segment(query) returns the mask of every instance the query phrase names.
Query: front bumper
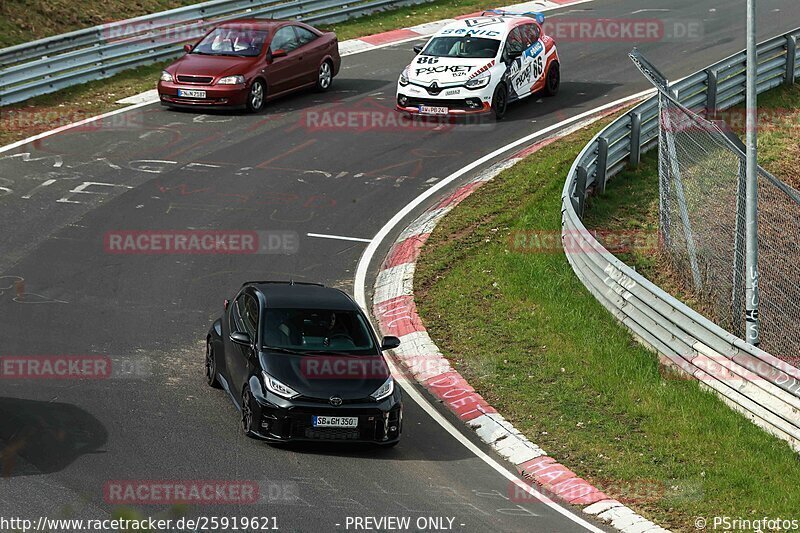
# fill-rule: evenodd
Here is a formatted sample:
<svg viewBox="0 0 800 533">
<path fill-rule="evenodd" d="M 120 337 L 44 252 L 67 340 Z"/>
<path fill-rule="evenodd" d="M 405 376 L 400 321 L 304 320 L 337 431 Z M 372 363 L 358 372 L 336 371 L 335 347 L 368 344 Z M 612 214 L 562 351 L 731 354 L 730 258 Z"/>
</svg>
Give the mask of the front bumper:
<svg viewBox="0 0 800 533">
<path fill-rule="evenodd" d="M 317 400 L 304 399 L 286 400 L 268 392 L 264 395 L 254 394 L 258 406 L 254 411 L 254 426 L 258 428 L 258 436 L 270 442 L 317 441 L 363 443 L 372 443 L 384 445 L 393 444 L 399 440 L 402 430 L 402 404 L 399 389 L 394 395 L 380 402 L 360 402 L 346 403 L 338 407 L 332 407 L 328 403 Z M 358 417 L 358 428 L 314 428 L 312 420 L 312 416 L 335 416 Z"/>
<path fill-rule="evenodd" d="M 196 108 L 245 108 L 249 91 L 245 85 L 198 85 L 159 81 L 157 88 L 160 100 L 162 105 L 177 107 Z M 178 89 L 206 91 L 206 98 L 190 98 L 178 96 Z"/>
<path fill-rule="evenodd" d="M 473 96 L 471 95 L 458 98 L 443 98 L 432 97 L 428 95 L 422 96 L 414 96 L 401 92 L 397 93 L 396 109 L 404 112 L 426 116 L 442 116 L 440 115 L 428 115 L 420 112 L 420 106 L 447 107 L 449 116 L 458 116 L 488 113 L 491 109 L 491 101 L 478 95 Z"/>
</svg>

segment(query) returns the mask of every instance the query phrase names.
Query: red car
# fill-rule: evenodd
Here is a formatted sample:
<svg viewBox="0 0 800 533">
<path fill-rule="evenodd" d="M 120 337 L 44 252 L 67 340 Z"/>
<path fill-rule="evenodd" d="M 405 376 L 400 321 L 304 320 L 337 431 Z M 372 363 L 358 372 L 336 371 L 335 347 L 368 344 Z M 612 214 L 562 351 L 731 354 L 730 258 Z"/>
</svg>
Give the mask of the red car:
<svg viewBox="0 0 800 533">
<path fill-rule="evenodd" d="M 263 108 L 266 101 L 296 90 L 313 87 L 320 91 L 327 91 L 340 68 L 341 62 L 336 34 L 332 32 L 322 32 L 302 22 L 252 19 L 234 21 L 222 24 L 208 33 L 195 45 L 185 45 L 186 54 L 163 71 L 158 86 L 160 101 L 164 106 L 192 108 L 237 108 L 257 112 Z"/>
</svg>

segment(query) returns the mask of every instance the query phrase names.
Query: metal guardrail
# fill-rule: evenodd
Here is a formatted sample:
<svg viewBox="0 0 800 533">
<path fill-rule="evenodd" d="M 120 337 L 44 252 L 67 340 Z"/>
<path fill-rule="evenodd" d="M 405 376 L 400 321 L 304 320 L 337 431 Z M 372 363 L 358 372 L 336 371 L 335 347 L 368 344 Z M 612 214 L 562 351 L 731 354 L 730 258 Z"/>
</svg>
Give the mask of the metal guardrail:
<svg viewBox="0 0 800 533">
<path fill-rule="evenodd" d="M 578 278 L 603 305 L 644 343 L 715 392 L 729 405 L 769 432 L 789 442 L 800 453 L 800 369 L 786 363 L 726 331 L 662 290 L 620 261 L 600 244 L 581 222 L 587 192 L 604 192 L 607 181 L 628 165 L 639 165 L 641 154 L 657 145 L 659 112 L 657 96 L 642 103 L 598 133 L 581 152 L 571 168 L 562 193 L 562 237 L 570 239 L 576 252 L 568 252 L 567 257 Z M 726 109 L 745 101 L 746 54 L 741 52 L 688 77 L 672 86 L 677 100 L 686 107 L 695 109 L 705 107 L 709 112 Z M 758 89 L 760 93 L 784 84 L 794 84 L 800 73 L 800 64 L 797 44 L 800 28 L 758 46 Z"/>
<path fill-rule="evenodd" d="M 183 53 L 183 44 L 195 42 L 214 25 L 236 18 L 265 18 L 298 19 L 305 22 L 330 24 L 396 7 L 420 4 L 428 0 L 213 0 L 207 2 L 135 18 L 97 26 L 14 46 L 0 50 L 0 106 L 23 101 L 29 98 L 54 92 L 70 86 L 112 76 L 122 71 L 177 57 Z"/>
</svg>

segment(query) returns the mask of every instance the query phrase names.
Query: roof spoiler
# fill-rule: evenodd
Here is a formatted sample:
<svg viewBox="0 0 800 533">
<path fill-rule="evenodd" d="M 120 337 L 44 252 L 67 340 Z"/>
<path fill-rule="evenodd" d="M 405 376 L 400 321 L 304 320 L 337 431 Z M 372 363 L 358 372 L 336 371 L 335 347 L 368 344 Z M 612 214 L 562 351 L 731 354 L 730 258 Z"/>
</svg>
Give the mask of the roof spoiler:
<svg viewBox="0 0 800 533">
<path fill-rule="evenodd" d="M 301 285 L 314 286 L 325 287 L 325 285 L 321 283 L 309 282 L 300 282 L 292 280 L 287 281 L 277 280 L 259 280 L 255 281 L 248 281 L 243 283 L 242 287 L 249 285 L 258 284 L 274 284 L 297 285 Z"/>
<path fill-rule="evenodd" d="M 489 10 L 482 12 L 482 16 L 491 15 L 504 16 L 508 16 L 527 17 L 535 19 L 540 25 L 544 23 L 545 19 L 545 15 L 540 12 L 512 12 L 499 9 L 495 9 L 493 10 Z"/>
</svg>

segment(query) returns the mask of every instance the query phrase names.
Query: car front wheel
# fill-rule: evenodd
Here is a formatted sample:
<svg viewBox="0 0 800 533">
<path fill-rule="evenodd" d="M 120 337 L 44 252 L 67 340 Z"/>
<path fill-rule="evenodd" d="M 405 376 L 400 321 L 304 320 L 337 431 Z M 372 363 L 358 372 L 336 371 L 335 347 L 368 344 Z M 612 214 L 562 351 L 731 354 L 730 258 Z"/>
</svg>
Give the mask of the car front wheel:
<svg viewBox="0 0 800 533">
<path fill-rule="evenodd" d="M 211 339 L 209 338 L 207 342 L 205 361 L 205 372 L 207 383 L 210 386 L 214 388 L 221 388 L 218 379 L 216 356 Z"/>
<path fill-rule="evenodd" d="M 253 407 L 253 402 L 254 400 L 251 392 L 249 388 L 245 388 L 242 395 L 241 426 L 243 433 L 250 438 L 258 438 L 254 431 L 255 417 L 255 413 Z"/>
<path fill-rule="evenodd" d="M 255 80 L 252 84 L 248 93 L 247 102 L 247 110 L 252 113 L 256 113 L 262 110 L 265 102 L 266 92 L 265 84 L 260 80 Z"/>
<path fill-rule="evenodd" d="M 492 100 L 492 110 L 496 120 L 502 120 L 505 115 L 507 107 L 507 90 L 505 84 L 500 83 L 495 90 Z"/>
</svg>

